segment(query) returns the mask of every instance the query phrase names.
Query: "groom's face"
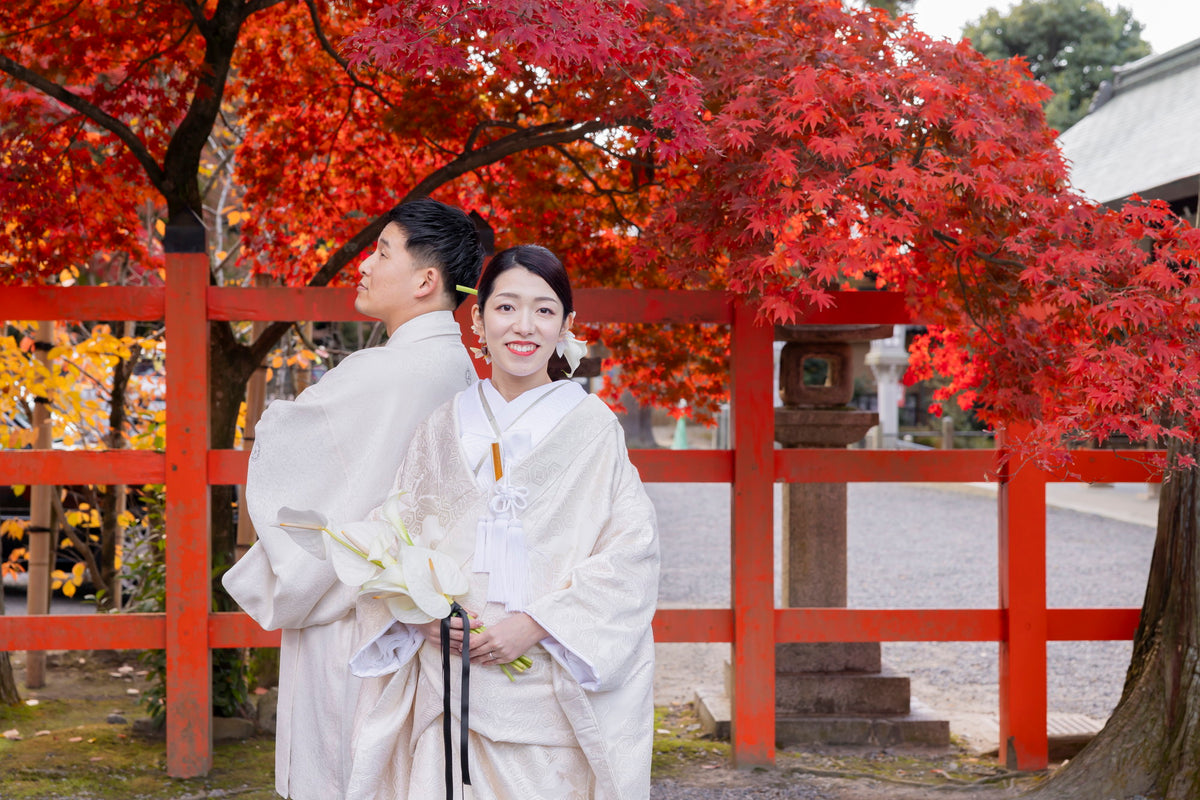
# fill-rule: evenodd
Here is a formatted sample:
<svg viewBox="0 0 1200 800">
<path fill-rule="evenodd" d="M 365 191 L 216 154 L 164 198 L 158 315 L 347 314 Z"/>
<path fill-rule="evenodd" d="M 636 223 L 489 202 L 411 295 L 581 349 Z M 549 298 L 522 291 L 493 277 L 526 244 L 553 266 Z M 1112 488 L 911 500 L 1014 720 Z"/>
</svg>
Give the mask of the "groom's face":
<svg viewBox="0 0 1200 800">
<path fill-rule="evenodd" d="M 354 308 L 361 314 L 383 321 L 387 327 L 389 334 L 404 320 L 409 316 L 409 309 L 414 303 L 414 294 L 421 280 L 416 264 L 406 249 L 406 237 L 402 228 L 394 222 L 388 224 L 378 238 L 375 250 L 359 267 L 360 277 Z"/>
</svg>

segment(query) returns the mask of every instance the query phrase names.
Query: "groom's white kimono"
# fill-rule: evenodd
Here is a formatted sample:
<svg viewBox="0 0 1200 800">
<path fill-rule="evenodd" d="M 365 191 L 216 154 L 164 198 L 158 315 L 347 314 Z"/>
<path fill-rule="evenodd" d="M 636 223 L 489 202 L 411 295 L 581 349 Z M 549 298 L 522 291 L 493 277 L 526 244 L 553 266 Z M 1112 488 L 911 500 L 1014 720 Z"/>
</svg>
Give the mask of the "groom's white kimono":
<svg viewBox="0 0 1200 800">
<path fill-rule="evenodd" d="M 334 800 L 345 795 L 352 717 L 360 682 L 349 673 L 356 591 L 338 582 L 329 562 L 312 557 L 273 524 L 281 507 L 316 510 L 331 520 L 359 520 L 384 500 L 415 428 L 434 409 L 475 381 L 475 372 L 461 340 L 461 329 L 448 310 L 420 315 L 396 329 L 385 346 L 355 352 L 292 401 L 273 401 L 258 424 L 248 472 L 246 504 L 260 539 L 223 578 L 223 584 L 239 605 L 265 629 L 283 629 L 276 745 L 276 792 L 294 800 Z"/>
<path fill-rule="evenodd" d="M 527 590 L 523 607 L 550 635 L 527 652 L 534 666 L 510 681 L 497 666 L 472 665 L 470 676 L 470 762 L 475 800 L 528 798 L 642 800 L 648 796 L 653 732 L 653 648 L 651 622 L 656 605 L 659 558 L 654 510 L 628 457 L 619 421 L 599 399 L 566 382 L 531 390 L 507 405 L 487 382 L 482 383 L 500 429 L 506 480 L 527 491 L 527 504 L 519 513 L 526 540 Z M 444 797 L 441 650 L 392 618 L 382 601 L 361 597 L 357 624 L 362 645 L 351 665 L 365 680 L 355 727 L 354 763 L 348 797 L 358 800 Z M 416 540 L 451 556 L 469 577 L 470 590 L 459 602 L 488 626 L 506 616 L 505 604 L 487 601 L 489 583 L 500 576 L 474 571 L 478 519 L 487 514 L 493 487 L 490 442 L 495 440 L 475 386 L 436 411 L 415 433 L 395 486 L 408 506 L 402 516 Z M 451 694 L 456 740 L 459 709 L 459 659 L 455 659 Z"/>
</svg>

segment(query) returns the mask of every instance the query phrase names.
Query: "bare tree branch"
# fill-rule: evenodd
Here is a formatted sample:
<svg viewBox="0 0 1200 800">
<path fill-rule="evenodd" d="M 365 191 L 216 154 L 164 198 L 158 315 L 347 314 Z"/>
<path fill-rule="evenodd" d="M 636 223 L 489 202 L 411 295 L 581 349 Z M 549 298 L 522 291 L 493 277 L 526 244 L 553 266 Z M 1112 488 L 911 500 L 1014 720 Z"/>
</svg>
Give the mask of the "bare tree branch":
<svg viewBox="0 0 1200 800">
<path fill-rule="evenodd" d="M 96 124 L 112 133 L 120 139 L 139 163 L 156 189 L 166 196 L 168 189 L 165 183 L 163 169 L 154 159 L 144 144 L 128 126 L 93 104 L 4 55 L 0 55 L 0 70 L 57 100 L 64 105 L 80 113 Z"/>
</svg>

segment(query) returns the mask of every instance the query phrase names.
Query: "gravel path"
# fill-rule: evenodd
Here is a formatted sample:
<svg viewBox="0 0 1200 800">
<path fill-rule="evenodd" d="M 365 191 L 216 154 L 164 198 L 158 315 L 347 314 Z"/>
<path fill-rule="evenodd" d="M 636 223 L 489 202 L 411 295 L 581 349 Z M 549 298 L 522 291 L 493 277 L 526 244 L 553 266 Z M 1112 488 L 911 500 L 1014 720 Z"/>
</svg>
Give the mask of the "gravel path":
<svg viewBox="0 0 1200 800">
<path fill-rule="evenodd" d="M 997 601 L 997 515 L 995 498 L 924 484 L 851 484 L 848 491 L 849 605 L 864 608 L 993 608 Z M 1048 602 L 1051 607 L 1141 606 L 1154 538 L 1153 528 L 1050 507 L 1047 513 L 1047 560 Z M 662 607 L 729 605 L 729 492 L 724 486 L 697 484 L 651 484 L 646 487 L 659 512 L 663 558 L 660 600 Z M 886 667 L 912 678 L 914 699 L 936 710 L 990 714 L 997 710 L 997 645 L 993 643 L 914 643 L 884 643 L 883 656 Z M 1048 644 L 1048 700 L 1050 713 L 1077 713 L 1104 720 L 1118 700 L 1130 651 L 1129 642 L 1055 642 Z M 656 682 L 656 701 L 690 700 L 697 686 L 720 686 L 727 645 L 659 645 L 661 679 Z M 776 519 L 776 560 L 778 565 L 780 525 Z M 777 567 L 776 590 L 778 603 L 780 581 Z"/>
</svg>

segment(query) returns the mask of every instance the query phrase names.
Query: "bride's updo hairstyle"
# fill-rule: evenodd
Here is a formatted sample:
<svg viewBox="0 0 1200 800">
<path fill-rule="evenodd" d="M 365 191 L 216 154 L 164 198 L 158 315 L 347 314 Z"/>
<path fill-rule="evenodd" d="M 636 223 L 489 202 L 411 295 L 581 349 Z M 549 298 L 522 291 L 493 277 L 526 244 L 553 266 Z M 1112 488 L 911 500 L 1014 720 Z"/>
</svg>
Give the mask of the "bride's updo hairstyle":
<svg viewBox="0 0 1200 800">
<path fill-rule="evenodd" d="M 478 286 L 478 302 L 481 314 L 493 290 L 496 279 L 504 272 L 515 267 L 523 267 L 544 280 L 552 289 L 562 304 L 564 320 L 574 311 L 572 294 L 569 279 L 564 267 L 556 255 L 545 247 L 527 244 L 508 248 L 496 254 L 485 267 Z"/>
</svg>

